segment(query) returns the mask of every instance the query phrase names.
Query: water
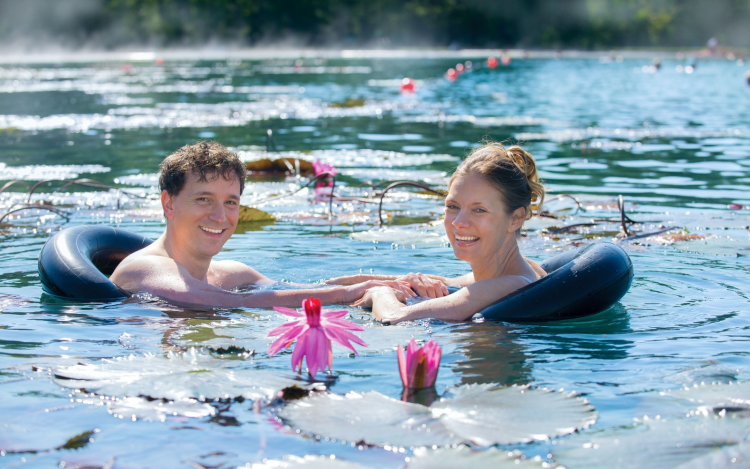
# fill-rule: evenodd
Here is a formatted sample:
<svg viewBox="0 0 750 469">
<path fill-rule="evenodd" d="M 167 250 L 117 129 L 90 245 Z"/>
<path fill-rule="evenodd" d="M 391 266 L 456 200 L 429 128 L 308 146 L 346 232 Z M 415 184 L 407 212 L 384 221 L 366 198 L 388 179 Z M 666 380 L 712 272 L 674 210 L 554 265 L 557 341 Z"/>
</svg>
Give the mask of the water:
<svg viewBox="0 0 750 469">
<path fill-rule="evenodd" d="M 89 178 L 122 190 L 104 191 L 78 186 L 55 192 L 61 183 L 42 184 L 30 199 L 66 211 L 68 220 L 42 209 L 17 212 L 0 227 L 0 456 L 3 467 L 231 467 L 291 456 L 322 455 L 370 467 L 396 468 L 424 452 L 400 444 L 372 445 L 300 433 L 277 419 L 281 402 L 232 390 L 226 369 L 259 384 L 261 371 L 279 380 L 294 380 L 287 353 L 268 359 L 266 331 L 285 320 L 271 311 L 246 309 L 196 312 L 147 301 L 96 304 L 62 301 L 42 293 L 35 263 L 46 238 L 63 227 L 89 223 L 118 226 L 156 238 L 163 229 L 154 179 L 159 161 L 181 145 L 210 138 L 236 149 L 247 161 L 265 156 L 266 129 L 272 129 L 279 154 L 331 162 L 340 170 L 336 192 L 361 199 L 371 193 L 364 183 L 403 179 L 423 180 L 439 186 L 469 149 L 484 138 L 520 140 L 537 159 L 550 195 L 573 194 L 582 206 L 565 197 L 546 204 L 558 219 L 538 218 L 529 221 L 520 248 L 537 261 L 584 242 L 617 241 L 632 257 L 636 276 L 630 291 L 612 310 L 587 319 L 535 325 L 423 322 L 383 328 L 354 308 L 350 317 L 367 327 L 359 358 L 335 348 L 333 394 L 375 391 L 397 399 L 402 395 L 394 348 L 411 338 L 437 340 L 445 349 L 436 390 L 441 394 L 472 383 L 522 384 L 576 392 L 586 397 L 599 414 L 595 424 L 575 434 L 529 443 L 501 444 L 497 453 L 478 445 L 473 453 L 455 449 L 442 459 L 465 462 L 519 449 L 535 467 L 556 462 L 571 467 L 672 467 L 686 462 L 698 465 L 749 464 L 747 395 L 731 397 L 748 378 L 749 271 L 750 89 L 743 80 L 746 67 L 730 61 L 701 61 L 691 75 L 675 69 L 681 62 L 667 59 L 657 74 L 642 68 L 649 60 L 518 59 L 493 71 L 479 65 L 452 84 L 442 77 L 456 59 L 411 57 L 407 59 L 191 60 L 40 63 L 0 65 L 0 181 Z M 246 262 L 273 279 L 305 283 L 358 272 L 398 274 L 416 270 L 450 276 L 466 273 L 466 265 L 453 258 L 440 224 L 441 200 L 396 188 L 383 206 L 391 224 L 382 230 L 377 224 L 377 204 L 338 202 L 329 221 L 328 206 L 307 189 L 289 196 L 304 179 L 251 178 L 242 201 L 275 214 L 277 223 L 241 225 L 219 257 Z M 77 364 L 90 367 L 120 357 L 108 380 L 131 376 L 136 384 L 115 383 L 99 393 L 57 378 Z M 622 194 L 634 236 L 676 227 L 660 235 L 618 240 L 620 214 L 615 200 Z M 18 182 L 0 195 L 2 212 L 28 200 L 28 188 Z M 192 387 L 192 394 L 231 392 L 228 397 L 196 401 L 153 400 Z M 702 383 L 713 397 L 689 400 L 673 391 Z M 217 379 L 175 381 L 186 365 Z M 417 80 L 415 95 L 399 95 L 398 82 L 404 75 Z M 552 408 L 526 408 L 528 419 L 544 420 Z M 360 107 L 336 107 L 348 99 L 365 100 Z M 181 407 L 173 416 L 158 409 L 158 404 Z M 103 376 L 85 367 L 88 379 L 101 380 Z M 729 403 L 736 409 L 722 416 L 719 407 Z M 557 229 L 601 219 L 589 227 Z"/>
</svg>

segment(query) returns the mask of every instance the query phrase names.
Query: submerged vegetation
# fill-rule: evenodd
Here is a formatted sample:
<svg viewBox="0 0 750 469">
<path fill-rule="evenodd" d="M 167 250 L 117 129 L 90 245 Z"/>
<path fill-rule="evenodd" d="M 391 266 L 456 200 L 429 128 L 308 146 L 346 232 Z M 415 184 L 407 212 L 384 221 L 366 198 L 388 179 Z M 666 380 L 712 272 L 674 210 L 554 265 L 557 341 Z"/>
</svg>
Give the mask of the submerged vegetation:
<svg viewBox="0 0 750 469">
<path fill-rule="evenodd" d="M 452 0 L 313 0 L 297 1 L 251 0 L 73 0 L 51 3 L 41 0 L 22 2 L 0 0 L 0 41 L 10 45 L 38 47 L 51 44 L 72 48 L 105 49 L 141 45 L 160 47 L 228 44 L 235 46 L 266 46 L 280 44 L 288 46 L 359 47 L 449 46 L 453 47 L 600 48 L 643 46 L 676 47 L 703 47 L 708 38 L 716 37 L 720 43 L 736 47 L 747 47 L 746 26 L 750 20 L 750 0 L 718 0 L 711 2 L 696 0 L 512 0 L 500 2 L 489 0 L 456 1 Z"/>
</svg>

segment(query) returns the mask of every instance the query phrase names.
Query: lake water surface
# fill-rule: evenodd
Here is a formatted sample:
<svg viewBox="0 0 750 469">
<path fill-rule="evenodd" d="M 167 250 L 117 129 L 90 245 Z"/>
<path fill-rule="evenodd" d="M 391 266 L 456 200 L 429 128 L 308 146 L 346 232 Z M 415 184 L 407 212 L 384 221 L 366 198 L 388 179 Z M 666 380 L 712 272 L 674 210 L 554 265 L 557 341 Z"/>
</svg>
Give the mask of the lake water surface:
<svg viewBox="0 0 750 469">
<path fill-rule="evenodd" d="M 57 207 L 68 219 L 42 208 L 16 212 L 0 226 L 0 462 L 2 467 L 325 467 L 505 467 L 697 467 L 750 466 L 750 260 L 750 89 L 743 77 L 748 66 L 733 61 L 703 60 L 688 74 L 683 60 L 665 59 L 654 74 L 647 59 L 522 59 L 491 70 L 476 56 L 472 68 L 452 83 L 442 76 L 457 58 L 336 59 L 310 57 L 297 60 L 119 60 L 0 64 L 0 184 L 22 179 L 0 194 L 0 213 L 29 202 Z M 336 194 L 363 199 L 373 194 L 369 183 L 409 179 L 444 188 L 451 170 L 482 139 L 520 141 L 537 159 L 555 217 L 529 220 L 520 243 L 523 253 L 537 261 L 586 242 L 616 242 L 630 254 L 636 275 L 629 293 L 612 309 L 589 318 L 543 324 L 415 322 L 386 327 L 372 321 L 366 311 L 350 308 L 350 319 L 365 326 L 359 357 L 334 347 L 333 376 L 318 384 L 313 397 L 297 401 L 276 398 L 281 388 L 312 386 L 290 370 L 288 351 L 269 359 L 267 331 L 286 320 L 272 311 L 249 309 L 187 311 L 144 297 L 103 304 L 64 301 L 43 293 L 37 271 L 37 256 L 44 242 L 58 230 L 81 224 L 117 226 L 155 238 L 164 230 L 155 182 L 158 163 L 176 148 L 205 138 L 233 147 L 245 160 L 283 156 L 328 162 L 338 168 Z M 308 180 L 293 176 L 249 179 L 242 202 L 275 215 L 277 222 L 242 224 L 218 258 L 244 261 L 271 278 L 304 284 L 358 272 L 397 274 L 418 271 L 450 276 L 466 273 L 467 265 L 453 257 L 440 221 L 442 200 L 402 187 L 390 191 L 383 205 L 388 224 L 377 224 L 377 203 L 337 201 L 329 218 L 328 205 L 308 189 L 291 194 Z M 394 407 L 402 397 L 395 348 L 412 338 L 437 341 L 444 349 L 435 395 L 412 398 L 411 408 Z M 41 180 L 89 178 L 120 190 L 97 190 L 76 185 L 57 192 L 61 182 L 42 184 L 29 199 L 28 187 Z M 631 238 L 622 239 L 618 195 L 622 194 Z M 417 80 L 415 94 L 399 94 L 399 80 L 407 76 Z M 272 130 L 276 152 L 266 154 L 267 128 Z M 514 427 L 539 423 L 533 438 Z"/>
</svg>

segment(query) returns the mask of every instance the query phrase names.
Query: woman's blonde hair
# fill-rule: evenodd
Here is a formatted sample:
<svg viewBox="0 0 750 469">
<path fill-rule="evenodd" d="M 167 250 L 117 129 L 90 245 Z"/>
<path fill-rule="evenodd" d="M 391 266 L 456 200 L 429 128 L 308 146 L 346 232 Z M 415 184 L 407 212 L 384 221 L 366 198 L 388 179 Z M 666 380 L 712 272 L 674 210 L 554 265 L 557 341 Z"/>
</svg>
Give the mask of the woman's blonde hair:
<svg viewBox="0 0 750 469">
<path fill-rule="evenodd" d="M 532 214 L 532 202 L 541 213 L 545 190 L 539 179 L 535 162 L 531 154 L 516 145 L 506 148 L 501 143 L 491 142 L 473 150 L 457 168 L 449 182 L 449 188 L 457 178 L 471 174 L 477 174 L 483 177 L 501 193 L 508 210 L 509 215 L 522 206 L 525 210 L 525 220 L 531 219 Z"/>
</svg>

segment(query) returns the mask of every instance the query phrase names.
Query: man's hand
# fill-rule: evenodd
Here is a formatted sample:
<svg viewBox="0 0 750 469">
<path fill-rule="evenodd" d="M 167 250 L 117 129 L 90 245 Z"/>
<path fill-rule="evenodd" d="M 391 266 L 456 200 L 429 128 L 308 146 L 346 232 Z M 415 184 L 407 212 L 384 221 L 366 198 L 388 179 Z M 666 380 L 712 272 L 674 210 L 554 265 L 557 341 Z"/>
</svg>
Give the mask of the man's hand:
<svg viewBox="0 0 750 469">
<path fill-rule="evenodd" d="M 345 287 L 346 291 L 346 302 L 350 303 L 355 300 L 361 300 L 371 289 L 381 288 L 385 288 L 392 291 L 395 296 L 402 302 L 405 302 L 407 298 L 412 298 L 416 295 L 409 284 L 405 282 L 397 280 L 372 280 Z M 358 306 L 360 301 L 357 301 L 353 306 Z"/>
<path fill-rule="evenodd" d="M 397 280 L 408 283 L 411 289 L 415 291 L 419 296 L 431 298 L 437 298 L 449 295 L 446 285 L 442 281 L 431 278 L 421 273 L 410 273 L 397 278 Z"/>
</svg>

